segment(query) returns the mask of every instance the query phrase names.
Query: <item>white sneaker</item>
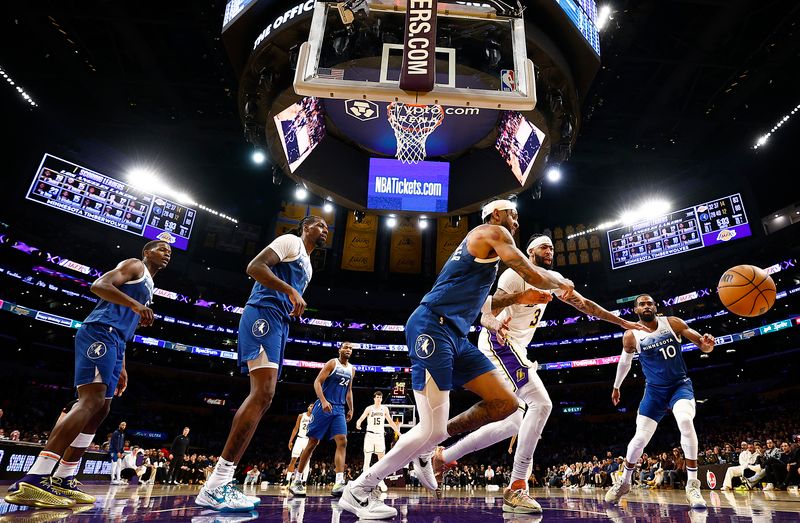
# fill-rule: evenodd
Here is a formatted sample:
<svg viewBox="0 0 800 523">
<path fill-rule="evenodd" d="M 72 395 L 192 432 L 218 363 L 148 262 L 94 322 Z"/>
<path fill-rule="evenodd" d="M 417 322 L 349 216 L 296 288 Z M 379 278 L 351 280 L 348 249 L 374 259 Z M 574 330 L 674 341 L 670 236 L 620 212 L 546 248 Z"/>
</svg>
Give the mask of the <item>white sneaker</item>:
<svg viewBox="0 0 800 523">
<path fill-rule="evenodd" d="M 260 497 L 256 496 L 245 495 L 245 496 L 249 501 L 253 503 L 254 507 L 258 507 L 260 505 L 261 501 Z"/>
<path fill-rule="evenodd" d="M 775 490 L 774 487 L 775 486 L 771 483 L 764 484 L 763 491 L 771 491 Z"/>
<path fill-rule="evenodd" d="M 385 480 L 381 480 L 378 485 L 378 486 L 382 492 L 386 492 L 388 491 L 388 487 L 384 481 Z"/>
<path fill-rule="evenodd" d="M 691 508 L 694 509 L 702 509 L 706 508 L 706 503 L 700 492 L 701 482 L 697 479 L 687 480 L 686 491 L 686 496 Z"/>
<path fill-rule="evenodd" d="M 432 461 L 433 451 L 415 458 L 412 461 L 415 470 L 417 474 L 417 478 L 424 487 L 432 491 L 436 491 L 439 487 L 433 470 Z"/>
<path fill-rule="evenodd" d="M 254 509 L 254 505 L 242 492 L 237 489 L 230 483 L 227 483 L 214 489 L 209 489 L 204 485 L 198 494 L 195 499 L 195 504 L 216 510 L 226 512 L 250 511 Z"/>
<path fill-rule="evenodd" d="M 381 493 L 379 488 L 374 488 L 370 491 L 359 487 L 355 487 L 350 483 L 345 486 L 339 501 L 339 507 L 350 512 L 355 515 L 360 519 L 371 520 L 387 519 L 396 517 L 398 513 L 396 509 L 385 504 L 381 499 Z"/>
<path fill-rule="evenodd" d="M 342 494 L 343 490 L 345 486 L 345 483 L 335 483 L 333 487 L 332 486 L 331 495 L 333 497 L 340 497 Z"/>
<path fill-rule="evenodd" d="M 298 497 L 306 497 L 306 489 L 302 481 L 298 479 L 293 481 L 288 490 L 293 496 Z"/>
<path fill-rule="evenodd" d="M 605 499 L 606 503 L 618 503 L 622 497 L 630 491 L 631 487 L 630 483 L 617 482 L 606 492 Z"/>
</svg>

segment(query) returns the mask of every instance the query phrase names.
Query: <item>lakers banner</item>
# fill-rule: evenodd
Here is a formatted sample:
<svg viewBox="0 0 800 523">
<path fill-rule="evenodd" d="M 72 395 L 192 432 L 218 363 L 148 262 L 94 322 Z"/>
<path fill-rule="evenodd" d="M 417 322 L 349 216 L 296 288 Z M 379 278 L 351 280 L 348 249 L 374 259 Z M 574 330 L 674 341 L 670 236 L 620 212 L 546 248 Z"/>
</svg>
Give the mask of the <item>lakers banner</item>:
<svg viewBox="0 0 800 523">
<path fill-rule="evenodd" d="M 389 265 L 389 271 L 393 272 L 417 274 L 421 273 L 422 243 L 421 233 L 418 227 L 415 225 L 416 221 L 409 218 L 401 218 L 397 225 L 392 231 Z"/>
<path fill-rule="evenodd" d="M 437 244 L 436 259 L 437 273 L 441 271 L 442 267 L 467 234 L 468 230 L 467 220 L 462 218 L 457 226 L 452 225 L 449 218 L 439 218 L 437 229 Z"/>
<path fill-rule="evenodd" d="M 341 268 L 346 270 L 370 272 L 374 270 L 378 220 L 376 215 L 367 214 L 359 224 L 355 220 L 354 213 L 349 212 L 347 221 Z"/>
<path fill-rule="evenodd" d="M 301 204 L 290 202 L 283 202 L 282 206 L 277 218 L 275 233 L 275 237 L 288 233 L 298 227 L 300 221 L 308 215 L 312 215 L 319 216 L 325 219 L 328 226 L 328 235 L 324 248 L 331 248 L 333 245 L 333 241 L 335 230 L 335 208 L 329 212 L 325 212 L 323 207 L 306 204 Z"/>
</svg>

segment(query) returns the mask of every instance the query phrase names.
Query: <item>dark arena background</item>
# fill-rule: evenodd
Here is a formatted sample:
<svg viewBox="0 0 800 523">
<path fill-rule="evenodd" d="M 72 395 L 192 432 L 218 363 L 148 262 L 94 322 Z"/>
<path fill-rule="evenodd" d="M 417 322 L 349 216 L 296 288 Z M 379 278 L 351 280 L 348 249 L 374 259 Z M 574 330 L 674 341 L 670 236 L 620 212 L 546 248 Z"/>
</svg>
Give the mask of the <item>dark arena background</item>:
<svg viewBox="0 0 800 523">
<path fill-rule="evenodd" d="M 324 439 L 312 456 L 306 496 L 294 496 L 285 486 L 292 432 L 299 414 L 318 399 L 312 382 L 345 341 L 352 347 L 354 416 L 348 425 L 344 479 L 352 483 L 362 472 L 364 431 L 355 422 L 379 390 L 403 434 L 418 422 L 404 325 L 468 231 L 482 223 L 481 208 L 495 199 L 511 200 L 518 213 L 517 245 L 524 253 L 532 233 L 552 238 L 554 269 L 573 281 L 579 294 L 633 323 L 636 296 L 650 294 L 662 315 L 682 317 L 693 330 L 715 336 L 714 350 L 706 354 L 684 338 L 681 352 L 694 387 L 700 491 L 708 508 L 689 508 L 680 428 L 667 412 L 633 472 L 633 489 L 618 504 L 604 501 L 621 471 L 646 383 L 640 364 L 635 360 L 615 406 L 611 400 L 624 330 L 553 299 L 526 350 L 554 404 L 533 458 L 528 486 L 542 513 L 509 513 L 503 503 L 515 457 L 507 439 L 463 457 L 441 477 L 439 497 L 420 485 L 419 474 L 406 464 L 387 477 L 383 503 L 397 510 L 396 522 L 680 521 L 800 521 L 800 187 L 797 157 L 800 140 L 800 3 L 787 0 L 532 0 L 525 2 L 439 2 L 432 92 L 401 90 L 406 1 L 195 0 L 129 2 L 44 0 L 9 3 L 3 11 L 0 62 L 4 165 L 0 199 L 0 521 L 350 522 L 358 519 L 333 498 L 335 444 Z M 141 259 L 143 246 L 152 239 L 171 245 L 170 263 L 155 278 L 152 326 L 140 327 L 124 348 L 128 388 L 114 400 L 77 468 L 77 479 L 96 502 L 40 509 L 1 500 L 36 463 L 62 410 L 75 398 L 76 333 L 99 300 L 91 284 L 124 259 Z M 314 275 L 303 295 L 308 308 L 290 323 L 282 367 L 273 400 L 234 471 L 234 488 L 261 499 L 250 511 L 219 512 L 194 502 L 216 465 L 236 413 L 251 388 L 236 359 L 239 324 L 253 284 L 247 265 L 261 250 L 310 215 L 323 217 L 329 229 L 323 245 L 309 254 Z M 770 276 L 777 290 L 749 317 L 726 310 L 716 290 L 727 268 L 754 265 Z M 109 442 L 125 421 L 120 481 L 113 479 Z M 450 417 L 469 409 L 480 398 L 458 387 L 450 393 Z M 182 459 L 174 454 L 184 427 L 191 429 Z M 406 115 L 396 112 L 416 96 L 423 107 Z M 477 344 L 480 326 L 477 310 L 468 339 Z M 398 439 L 386 430 L 387 452 Z"/>
</svg>

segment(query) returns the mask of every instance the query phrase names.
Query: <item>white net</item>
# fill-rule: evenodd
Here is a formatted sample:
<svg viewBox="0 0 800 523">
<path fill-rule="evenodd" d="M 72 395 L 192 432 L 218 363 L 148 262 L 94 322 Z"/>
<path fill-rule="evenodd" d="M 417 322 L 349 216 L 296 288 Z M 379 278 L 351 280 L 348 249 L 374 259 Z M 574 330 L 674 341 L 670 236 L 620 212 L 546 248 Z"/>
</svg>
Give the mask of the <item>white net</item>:
<svg viewBox="0 0 800 523">
<path fill-rule="evenodd" d="M 396 157 L 404 163 L 415 164 L 426 159 L 426 139 L 442 122 L 444 118 L 444 111 L 441 105 L 406 104 L 399 102 L 391 102 L 387 109 L 389 122 L 394 132 L 397 143 Z"/>
</svg>

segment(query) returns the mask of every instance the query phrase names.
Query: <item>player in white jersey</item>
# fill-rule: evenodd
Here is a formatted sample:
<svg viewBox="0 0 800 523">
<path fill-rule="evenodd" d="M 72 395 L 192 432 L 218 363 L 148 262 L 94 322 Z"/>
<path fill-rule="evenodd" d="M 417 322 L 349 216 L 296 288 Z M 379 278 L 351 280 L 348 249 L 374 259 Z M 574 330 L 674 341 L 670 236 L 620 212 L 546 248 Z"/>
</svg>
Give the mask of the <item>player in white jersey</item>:
<svg viewBox="0 0 800 523">
<path fill-rule="evenodd" d="M 291 459 L 287 468 L 286 479 L 286 485 L 281 488 L 288 487 L 295 469 L 296 460 L 300 457 L 308 442 L 308 426 L 312 419 L 311 413 L 313 408 L 312 402 L 304 413 L 298 414 L 295 425 L 292 431 L 288 445 L 291 455 Z M 303 476 L 302 481 L 306 483 L 309 471 L 309 463 L 303 471 Z"/>
<path fill-rule="evenodd" d="M 553 294 L 584 313 L 618 325 L 626 329 L 646 329 L 640 325 L 622 319 L 575 291 L 568 298 L 561 298 L 561 291 L 542 291 L 528 284 L 515 271 L 507 270 L 500 276 L 496 293 L 488 299 L 482 311 L 481 322 L 484 327 L 479 337 L 478 347 L 494 364 L 504 378 L 504 382 L 514 391 L 520 400 L 520 408 L 515 414 L 504 420 L 486 425 L 466 436 L 447 449 L 439 448 L 433 458 L 433 467 L 438 479 L 447 464 L 475 450 L 481 449 L 518 434 L 518 443 L 509 488 L 505 489 L 503 511 L 517 513 L 541 513 L 541 506 L 529 495 L 527 484 L 534 452 L 552 408 L 552 403 L 542 381 L 536 373 L 537 364 L 527 358 L 527 348 Z M 527 252 L 532 263 L 563 278 L 560 274 L 552 271 L 554 246 L 548 236 L 535 234 L 528 241 Z"/>
<path fill-rule="evenodd" d="M 356 423 L 356 429 L 360 431 L 362 422 L 366 419 L 367 425 L 365 434 L 363 450 L 364 454 L 364 461 L 363 470 L 366 471 L 371 464 L 373 454 L 377 454 L 377 460 L 380 460 L 385 455 L 385 423 L 387 420 L 397 436 L 400 434 L 400 428 L 391 417 L 388 407 L 382 405 L 383 393 L 377 390 L 374 394 L 374 403 L 366 408 Z M 379 484 L 381 490 L 386 491 L 387 487 L 382 479 Z"/>
</svg>

